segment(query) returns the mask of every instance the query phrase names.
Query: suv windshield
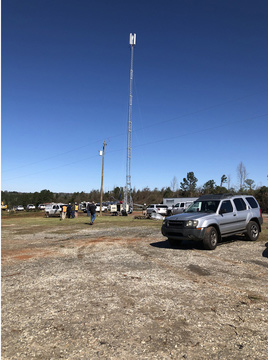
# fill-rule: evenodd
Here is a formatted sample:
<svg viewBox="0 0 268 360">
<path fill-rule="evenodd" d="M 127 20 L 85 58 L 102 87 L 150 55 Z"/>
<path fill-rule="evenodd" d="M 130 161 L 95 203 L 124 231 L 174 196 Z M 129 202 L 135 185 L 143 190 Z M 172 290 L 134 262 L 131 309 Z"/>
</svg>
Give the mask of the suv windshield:
<svg viewBox="0 0 268 360">
<path fill-rule="evenodd" d="M 204 200 L 202 201 L 196 201 L 192 204 L 190 206 L 185 212 L 187 213 L 196 212 L 215 213 L 217 210 L 220 201 L 216 200 Z"/>
</svg>

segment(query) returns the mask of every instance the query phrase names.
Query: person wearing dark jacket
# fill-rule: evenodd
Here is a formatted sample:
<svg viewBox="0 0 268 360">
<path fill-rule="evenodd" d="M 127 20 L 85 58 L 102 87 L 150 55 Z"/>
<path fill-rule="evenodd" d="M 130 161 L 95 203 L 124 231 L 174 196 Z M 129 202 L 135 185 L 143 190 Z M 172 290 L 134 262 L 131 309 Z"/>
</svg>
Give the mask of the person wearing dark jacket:
<svg viewBox="0 0 268 360">
<path fill-rule="evenodd" d="M 70 202 L 69 205 L 67 207 L 67 218 L 71 218 L 72 211 L 72 207 Z"/>
<path fill-rule="evenodd" d="M 90 205 L 89 203 L 89 210 L 91 214 L 91 221 L 90 225 L 93 225 L 94 221 L 96 217 L 96 207 L 94 202 L 93 201 Z"/>
<path fill-rule="evenodd" d="M 89 217 L 91 215 L 90 212 L 90 205 L 92 204 L 88 203 L 86 207 L 87 211 L 87 216 Z"/>
</svg>

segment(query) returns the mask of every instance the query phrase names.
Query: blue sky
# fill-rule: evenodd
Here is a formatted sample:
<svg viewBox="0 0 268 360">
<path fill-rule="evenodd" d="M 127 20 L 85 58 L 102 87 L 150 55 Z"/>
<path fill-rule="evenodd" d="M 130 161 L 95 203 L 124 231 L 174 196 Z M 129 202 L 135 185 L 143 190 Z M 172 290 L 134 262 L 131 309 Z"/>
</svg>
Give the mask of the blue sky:
<svg viewBox="0 0 268 360">
<path fill-rule="evenodd" d="M 223 174 L 230 177 L 232 187 L 238 185 L 237 166 L 242 161 L 250 178 L 258 186 L 267 185 L 268 83 L 268 1 L 260 1 L 138 0 L 134 2 L 125 0 L 2 0 L 2 121 L 1 125 L 2 151 L 1 190 L 33 192 L 48 189 L 54 192 L 86 192 L 100 188 L 102 160 L 98 153 L 105 139 L 106 145 L 104 172 L 104 191 L 112 190 L 114 186 L 125 186 L 126 176 L 130 54 L 129 33 L 137 33 L 137 43 L 134 49 L 134 76 L 133 91 L 131 183 L 135 189 L 168 187 L 175 175 L 179 184 L 189 171 L 193 171 L 200 186 L 212 178 L 218 185 Z"/>
</svg>

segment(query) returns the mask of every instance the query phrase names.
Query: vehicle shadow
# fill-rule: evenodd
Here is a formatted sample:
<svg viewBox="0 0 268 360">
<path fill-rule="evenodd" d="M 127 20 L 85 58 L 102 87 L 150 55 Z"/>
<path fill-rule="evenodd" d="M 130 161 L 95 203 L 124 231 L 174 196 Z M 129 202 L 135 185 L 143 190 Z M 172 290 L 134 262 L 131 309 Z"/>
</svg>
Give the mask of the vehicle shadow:
<svg viewBox="0 0 268 360">
<path fill-rule="evenodd" d="M 188 241 L 183 241 L 177 245 L 172 247 L 167 239 L 166 240 L 153 243 L 152 243 L 149 245 L 157 248 L 161 248 L 183 250 L 199 249 L 201 250 L 203 249 L 203 245 L 202 242 Z"/>
<path fill-rule="evenodd" d="M 149 245 L 154 247 L 161 248 L 162 248 L 182 250 L 188 250 L 195 249 L 208 251 L 204 249 L 202 241 L 197 241 L 185 240 L 181 242 L 175 246 L 171 246 L 168 240 L 166 238 L 165 240 L 158 242 L 152 243 Z M 220 242 L 219 240 L 218 246 L 221 246 L 226 244 L 235 242 L 240 241 L 249 241 L 242 235 L 236 235 L 231 237 L 223 238 Z M 262 255 L 268 257 L 268 248 L 263 252 L 267 255 Z M 268 246 L 268 243 L 265 245 Z"/>
<path fill-rule="evenodd" d="M 267 248 L 263 251 L 262 256 L 268 258 L 268 241 L 265 245 L 266 247 Z"/>
</svg>

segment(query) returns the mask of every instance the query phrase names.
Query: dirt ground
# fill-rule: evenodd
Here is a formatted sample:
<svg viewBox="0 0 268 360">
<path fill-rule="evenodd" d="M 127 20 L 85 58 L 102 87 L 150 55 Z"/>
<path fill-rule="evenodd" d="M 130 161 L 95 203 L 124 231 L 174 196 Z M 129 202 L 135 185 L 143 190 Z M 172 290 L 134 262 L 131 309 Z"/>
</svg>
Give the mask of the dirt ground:
<svg viewBox="0 0 268 360">
<path fill-rule="evenodd" d="M 250 242 L 239 236 L 224 241 L 213 251 L 206 251 L 199 243 L 185 242 L 176 249 L 170 247 L 160 231 L 161 224 L 151 220 L 133 220 L 130 227 L 127 221 L 119 226 L 97 219 L 93 227 L 82 220 L 73 227 L 59 226 L 58 218 L 48 231 L 45 226 L 25 225 L 15 219 L 2 219 L 2 359 L 130 359 L 251 359 L 268 359 L 268 220 L 266 216 L 261 236 L 257 242 Z"/>
</svg>

